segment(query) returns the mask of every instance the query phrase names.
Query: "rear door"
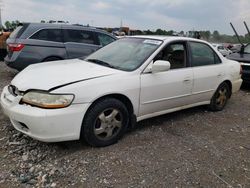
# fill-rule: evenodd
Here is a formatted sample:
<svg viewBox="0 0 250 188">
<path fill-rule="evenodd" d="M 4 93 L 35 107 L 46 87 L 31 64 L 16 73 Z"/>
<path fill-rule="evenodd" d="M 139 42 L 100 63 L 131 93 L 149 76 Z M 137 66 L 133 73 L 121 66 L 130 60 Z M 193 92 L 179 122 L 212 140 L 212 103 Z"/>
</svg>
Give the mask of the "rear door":
<svg viewBox="0 0 250 188">
<path fill-rule="evenodd" d="M 213 94 L 219 85 L 223 81 L 225 73 L 225 67 L 220 58 L 214 50 L 208 45 L 204 43 L 196 42 L 189 42 L 190 56 L 191 65 L 193 68 L 194 79 L 192 95 L 192 100 L 190 100 L 191 103 L 195 103 L 199 102 L 210 101 L 211 98 Z"/>
<path fill-rule="evenodd" d="M 63 29 L 64 36 L 64 40 L 65 46 L 68 56 L 68 58 L 75 58 L 87 56 L 95 51 L 100 48 L 100 45 L 98 45 L 98 41 L 97 43 L 95 32 L 90 31 L 86 30 L 76 29 Z"/>
</svg>

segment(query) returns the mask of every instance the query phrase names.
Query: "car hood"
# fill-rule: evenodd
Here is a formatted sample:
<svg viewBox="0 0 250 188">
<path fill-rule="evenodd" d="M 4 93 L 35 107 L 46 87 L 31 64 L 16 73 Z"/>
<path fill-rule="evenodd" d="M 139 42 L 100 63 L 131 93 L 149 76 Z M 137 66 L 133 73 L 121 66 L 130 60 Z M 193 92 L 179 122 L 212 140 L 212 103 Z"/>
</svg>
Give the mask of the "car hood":
<svg viewBox="0 0 250 188">
<path fill-rule="evenodd" d="M 26 91 L 31 89 L 44 90 L 51 90 L 67 85 L 82 81 L 108 76 L 119 73 L 124 72 L 119 70 L 118 70 L 99 65 L 78 59 L 72 59 L 70 60 L 56 61 L 38 64 L 32 65 L 29 66 L 22 71 L 12 80 L 11 84 L 18 88 L 18 90 L 22 91 Z"/>
</svg>

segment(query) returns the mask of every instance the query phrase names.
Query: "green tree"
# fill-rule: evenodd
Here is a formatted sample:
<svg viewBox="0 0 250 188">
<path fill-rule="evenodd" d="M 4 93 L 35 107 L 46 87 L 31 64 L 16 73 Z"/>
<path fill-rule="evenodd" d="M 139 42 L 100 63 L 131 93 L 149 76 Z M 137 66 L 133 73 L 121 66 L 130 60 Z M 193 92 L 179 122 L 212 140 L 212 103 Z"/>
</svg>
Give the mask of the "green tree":
<svg viewBox="0 0 250 188">
<path fill-rule="evenodd" d="M 12 28 L 10 21 L 6 21 L 5 24 L 6 29 L 9 30 Z"/>
<path fill-rule="evenodd" d="M 222 37 L 221 37 L 219 32 L 216 30 L 213 32 L 213 38 L 215 41 L 216 42 L 221 42 Z"/>
<path fill-rule="evenodd" d="M 157 35 L 164 35 L 164 31 L 161 29 L 157 29 L 155 33 Z"/>
<path fill-rule="evenodd" d="M 20 21 L 16 20 L 17 21 L 13 21 L 9 22 L 11 21 L 6 21 L 5 24 L 5 28 L 8 30 L 12 31 L 16 29 L 20 23 Z"/>
</svg>

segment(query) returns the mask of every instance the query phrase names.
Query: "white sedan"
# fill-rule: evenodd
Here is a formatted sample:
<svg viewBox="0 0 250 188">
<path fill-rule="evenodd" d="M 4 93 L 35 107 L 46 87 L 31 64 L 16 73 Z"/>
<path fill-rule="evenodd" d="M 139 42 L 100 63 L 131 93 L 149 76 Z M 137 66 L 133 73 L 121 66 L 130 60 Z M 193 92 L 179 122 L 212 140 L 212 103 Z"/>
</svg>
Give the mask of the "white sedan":
<svg viewBox="0 0 250 188">
<path fill-rule="evenodd" d="M 223 109 L 232 93 L 238 91 L 242 83 L 240 63 L 226 59 L 209 44 L 203 41 L 189 38 L 157 36 L 137 36 L 123 38 L 101 49 L 84 59 L 77 59 L 44 63 L 29 66 L 21 72 L 12 80 L 11 84 L 5 87 L 1 95 L 1 106 L 15 128 L 21 132 L 41 141 L 53 142 L 82 139 L 93 146 L 106 146 L 117 142 L 131 125 L 142 120 L 164 114 L 200 105 L 208 105 L 211 110 L 218 111 Z"/>
</svg>

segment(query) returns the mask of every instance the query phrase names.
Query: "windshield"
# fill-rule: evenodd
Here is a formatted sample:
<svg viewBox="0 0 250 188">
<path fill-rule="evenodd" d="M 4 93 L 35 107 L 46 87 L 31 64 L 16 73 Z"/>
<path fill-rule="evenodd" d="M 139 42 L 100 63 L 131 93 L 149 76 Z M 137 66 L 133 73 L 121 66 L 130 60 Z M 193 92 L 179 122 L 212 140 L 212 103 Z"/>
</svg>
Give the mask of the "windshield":
<svg viewBox="0 0 250 188">
<path fill-rule="evenodd" d="M 244 52 L 245 53 L 246 53 L 250 54 L 250 44 L 249 44 L 245 47 Z"/>
<path fill-rule="evenodd" d="M 151 39 L 135 38 L 124 38 L 116 41 L 101 49 L 87 57 L 85 60 L 91 62 L 105 66 L 126 71 L 132 71 L 136 69 L 141 66 L 144 62 L 162 43 L 162 41 L 158 40 Z"/>
</svg>

